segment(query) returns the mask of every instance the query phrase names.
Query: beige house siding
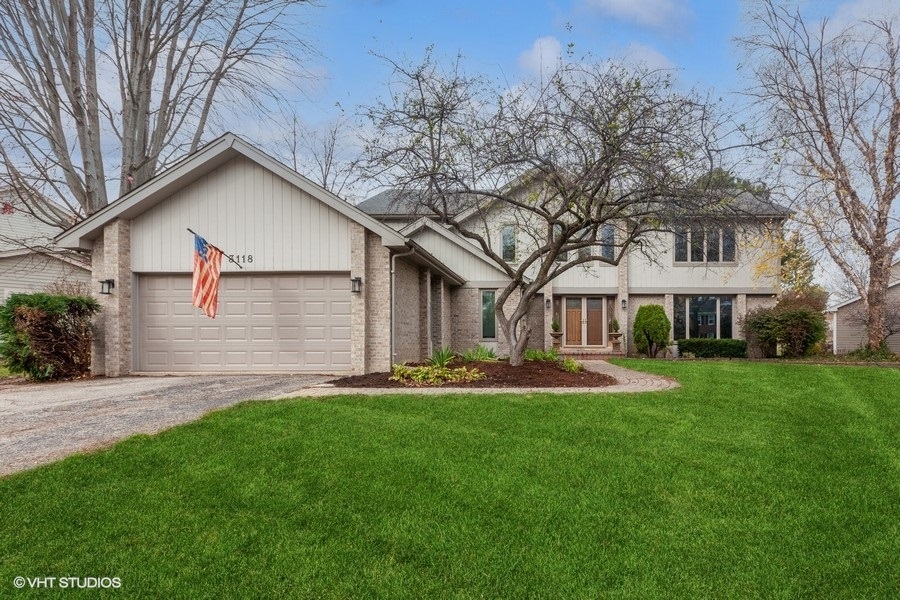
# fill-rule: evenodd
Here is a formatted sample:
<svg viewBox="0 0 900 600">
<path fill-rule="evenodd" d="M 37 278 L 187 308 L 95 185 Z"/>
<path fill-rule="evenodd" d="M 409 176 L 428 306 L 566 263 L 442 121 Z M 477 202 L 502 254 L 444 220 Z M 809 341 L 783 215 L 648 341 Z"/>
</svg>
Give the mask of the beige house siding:
<svg viewBox="0 0 900 600">
<path fill-rule="evenodd" d="M 283 271 L 350 271 L 350 219 L 268 170 L 245 157 L 237 157 L 219 167 L 134 219 L 132 227 L 133 270 L 137 272 L 190 272 L 194 238 L 186 229 L 192 229 L 228 253 L 239 257 L 242 269 L 224 260 L 222 271 Z"/>
<path fill-rule="evenodd" d="M 505 274 L 500 271 L 497 267 L 485 261 L 460 245 L 470 243 L 463 240 L 456 242 L 450 240 L 440 234 L 426 228 L 413 236 L 414 240 L 428 250 L 432 255 L 443 263 L 452 266 L 455 272 L 468 281 L 480 281 L 495 280 L 499 278 L 505 278 Z"/>
<path fill-rule="evenodd" d="M 13 256 L 0 257 L 0 301 L 4 300 L 14 293 L 30 293 L 47 291 L 49 287 L 58 284 L 83 288 L 84 293 L 89 294 L 93 291 L 90 271 L 54 257 L 31 252 Z"/>
<path fill-rule="evenodd" d="M 744 233 L 738 234 L 736 259 L 734 263 L 713 263 L 703 264 L 675 263 L 674 258 L 674 233 L 659 233 L 647 242 L 658 254 L 654 262 L 636 250 L 629 254 L 628 273 L 629 288 L 646 293 L 687 293 L 691 290 L 715 289 L 717 295 L 726 294 L 729 288 L 737 293 L 773 293 L 777 286 L 777 277 L 756 274 L 762 272 L 777 273 L 777 269 L 757 269 L 765 260 L 778 260 L 773 246 L 754 241 L 760 237 Z"/>
<path fill-rule="evenodd" d="M 868 343 L 868 338 L 865 326 L 861 321 L 864 309 L 862 301 L 858 300 L 829 313 L 830 337 L 826 342 L 831 343 L 835 354 L 845 354 L 853 351 Z M 887 302 L 896 306 L 900 306 L 900 283 L 888 289 Z M 900 353 L 900 334 L 895 334 L 888 337 L 886 341 L 889 349 L 895 353 Z M 897 266 L 894 267 L 896 273 Z"/>
</svg>

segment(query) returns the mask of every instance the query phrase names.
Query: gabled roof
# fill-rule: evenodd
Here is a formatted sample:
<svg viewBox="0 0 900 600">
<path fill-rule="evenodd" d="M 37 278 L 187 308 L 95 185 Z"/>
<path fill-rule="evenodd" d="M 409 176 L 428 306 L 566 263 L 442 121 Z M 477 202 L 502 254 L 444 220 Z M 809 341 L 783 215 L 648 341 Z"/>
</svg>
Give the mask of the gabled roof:
<svg viewBox="0 0 900 600">
<path fill-rule="evenodd" d="M 104 225 L 117 218 L 131 219 L 145 212 L 168 198 L 175 192 L 189 185 L 238 156 L 243 156 L 265 168 L 352 220 L 380 236 L 384 245 L 393 248 L 406 247 L 406 240 L 394 230 L 381 223 L 369 215 L 324 189 L 232 133 L 226 133 L 173 165 L 143 184 L 57 237 L 57 243 L 60 247 L 74 249 L 91 249 L 93 240 L 101 235 Z"/>
<path fill-rule="evenodd" d="M 418 233 L 426 229 L 434 232 L 446 239 L 456 246 L 464 250 L 497 271 L 504 278 L 508 276 L 496 263 L 479 248 L 470 241 L 427 217 L 422 217 L 400 230 L 401 235 L 412 238 Z"/>
</svg>

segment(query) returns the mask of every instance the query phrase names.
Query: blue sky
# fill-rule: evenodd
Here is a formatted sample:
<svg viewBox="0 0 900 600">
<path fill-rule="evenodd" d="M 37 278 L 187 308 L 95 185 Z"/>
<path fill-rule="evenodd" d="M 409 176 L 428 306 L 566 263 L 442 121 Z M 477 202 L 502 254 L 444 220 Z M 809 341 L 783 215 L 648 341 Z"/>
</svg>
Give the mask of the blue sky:
<svg viewBox="0 0 900 600">
<path fill-rule="evenodd" d="M 461 52 L 468 70 L 488 74 L 511 85 L 522 78 L 536 74 L 541 64 L 552 65 L 561 54 L 568 59 L 570 44 L 573 57 L 623 58 L 655 67 L 676 69 L 679 84 L 685 87 L 696 85 L 722 94 L 737 88 L 739 82 L 736 70 L 740 55 L 731 40 L 741 32 L 741 3 L 737 0 L 462 0 L 449 2 L 421 0 L 335 0 L 307 13 L 305 29 L 309 41 L 321 54 L 309 68 L 320 79 L 306 85 L 308 103 L 301 112 L 310 125 L 334 115 L 336 101 L 348 112 L 384 93 L 390 69 L 371 52 L 418 62 L 432 43 L 437 57 L 452 57 Z"/>
<path fill-rule="evenodd" d="M 301 116 L 313 128 L 337 115 L 336 102 L 349 114 L 383 94 L 391 70 L 373 52 L 415 63 L 423 58 L 426 47 L 433 44 L 436 57 L 464 56 L 467 70 L 493 76 L 510 84 L 535 73 L 542 61 L 550 65 L 560 53 L 568 60 L 567 50 L 572 43 L 573 60 L 588 54 L 601 59 L 618 58 L 676 71 L 678 85 L 687 88 L 695 86 L 726 97 L 739 91 L 744 85 L 737 68 L 742 56 L 732 39 L 749 31 L 745 15 L 753 0 L 452 0 L 321 0 L 321 6 L 305 11 L 300 33 L 320 54 L 307 65 L 314 77 L 303 84 L 306 96 L 300 104 Z M 785 0 L 812 18 L 827 16 L 837 23 L 899 11 L 899 0 Z"/>
</svg>

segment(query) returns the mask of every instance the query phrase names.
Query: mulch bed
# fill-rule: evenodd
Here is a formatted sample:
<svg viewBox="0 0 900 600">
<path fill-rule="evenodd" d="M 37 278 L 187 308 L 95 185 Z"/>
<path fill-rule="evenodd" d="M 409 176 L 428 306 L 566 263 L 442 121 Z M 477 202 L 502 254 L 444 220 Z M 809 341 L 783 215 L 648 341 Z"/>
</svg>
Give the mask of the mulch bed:
<svg viewBox="0 0 900 600">
<path fill-rule="evenodd" d="M 464 366 L 468 368 L 476 368 L 486 374 L 486 379 L 463 383 L 447 383 L 446 387 L 475 388 L 549 388 L 604 387 L 617 384 L 616 380 L 608 375 L 586 371 L 571 373 L 562 369 L 561 363 L 549 361 L 526 361 L 522 367 L 511 367 L 507 361 L 493 361 L 473 362 L 454 360 L 449 365 L 453 368 Z M 401 382 L 389 380 L 391 373 L 374 373 L 365 375 L 346 377 L 328 382 L 337 387 L 358 388 L 406 388 L 410 386 Z"/>
</svg>

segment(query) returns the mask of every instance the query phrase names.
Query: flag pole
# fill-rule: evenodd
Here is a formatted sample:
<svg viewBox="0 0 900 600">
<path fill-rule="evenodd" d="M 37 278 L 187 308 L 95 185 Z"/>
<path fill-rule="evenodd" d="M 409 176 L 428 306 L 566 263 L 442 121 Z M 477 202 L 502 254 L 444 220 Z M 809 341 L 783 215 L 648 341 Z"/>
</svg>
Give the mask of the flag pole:
<svg viewBox="0 0 900 600">
<path fill-rule="evenodd" d="M 223 256 L 228 259 L 228 261 L 236 265 L 241 269 L 244 269 L 238 262 L 231 258 L 231 256 L 226 253 L 220 248 L 212 244 L 207 241 L 208 245 L 222 253 Z M 188 231 L 196 236 L 203 237 L 198 234 L 188 227 L 187 230 Z"/>
</svg>

